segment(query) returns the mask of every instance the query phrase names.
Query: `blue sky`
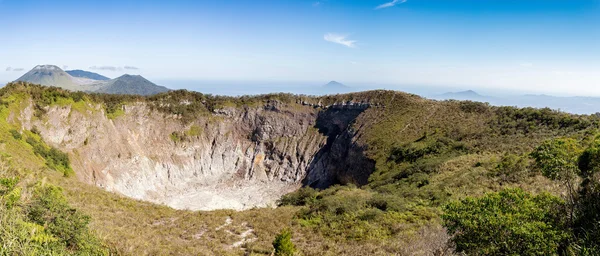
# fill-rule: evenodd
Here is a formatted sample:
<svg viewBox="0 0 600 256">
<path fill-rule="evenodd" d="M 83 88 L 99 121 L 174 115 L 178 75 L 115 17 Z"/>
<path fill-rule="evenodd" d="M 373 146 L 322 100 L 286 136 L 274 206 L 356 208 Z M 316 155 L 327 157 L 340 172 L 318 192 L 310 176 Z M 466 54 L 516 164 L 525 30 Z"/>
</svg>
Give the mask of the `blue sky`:
<svg viewBox="0 0 600 256">
<path fill-rule="evenodd" d="M 584 95 L 600 95 L 600 0 L 365 0 L 361 1 L 339 0 L 306 1 L 302 0 L 127 1 L 0 0 L 0 81 L 14 80 L 37 64 L 53 64 L 71 69 L 88 69 L 112 77 L 125 73 L 140 74 L 150 79 L 173 79 L 227 81 L 250 81 L 325 82 L 335 80 L 350 84 L 416 84 L 471 88 L 487 88 Z"/>
</svg>

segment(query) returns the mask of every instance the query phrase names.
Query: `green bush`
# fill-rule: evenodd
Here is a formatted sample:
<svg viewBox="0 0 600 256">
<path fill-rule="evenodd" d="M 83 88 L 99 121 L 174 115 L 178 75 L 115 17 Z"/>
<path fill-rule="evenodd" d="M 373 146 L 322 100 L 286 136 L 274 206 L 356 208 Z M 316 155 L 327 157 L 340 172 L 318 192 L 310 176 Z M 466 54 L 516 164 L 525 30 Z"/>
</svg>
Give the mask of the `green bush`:
<svg viewBox="0 0 600 256">
<path fill-rule="evenodd" d="M 13 129 L 12 129 L 8 132 L 10 132 L 13 138 L 17 140 L 21 140 L 22 138 L 21 132 L 20 134 L 18 131 L 17 131 Z"/>
<path fill-rule="evenodd" d="M 66 176 L 70 176 L 74 174 L 74 172 L 70 166 L 70 161 L 68 155 L 57 149 L 52 147 L 49 147 L 42 142 L 37 140 L 32 137 L 27 137 L 26 142 L 32 146 L 35 154 L 40 156 L 46 160 L 46 165 L 51 168 L 61 172 Z"/>
<path fill-rule="evenodd" d="M 458 252 L 463 252 L 469 255 L 556 255 L 565 247 L 571 235 L 562 220 L 560 209 L 564 210 L 564 202 L 558 198 L 547 194 L 531 195 L 519 189 L 507 189 L 496 193 L 489 193 L 480 198 L 466 198 L 460 201 L 453 202 L 444 207 L 442 218 L 447 229 Z"/>
<path fill-rule="evenodd" d="M 586 177 L 591 177 L 595 174 L 600 170 L 600 140 L 594 140 L 588 148 L 584 150 L 582 154 L 579 156 L 577 165 L 581 173 L 581 176 Z"/>
<path fill-rule="evenodd" d="M 61 188 L 53 185 L 44 185 L 38 184 L 35 188 L 32 198 L 32 202 L 28 211 L 28 216 L 31 221 L 47 228 L 49 232 L 68 248 L 72 250 L 99 251 L 103 251 L 100 242 L 93 238 L 90 234 L 87 226 L 90 221 L 90 217 L 79 212 L 75 209 L 69 206 L 64 196 Z"/>
<path fill-rule="evenodd" d="M 59 187 L 38 183 L 34 185 L 27 180 L 23 180 L 17 176 L 0 177 L 0 221 L 1 225 L 0 232 L 0 255 L 109 255 L 110 251 L 87 229 L 90 218 L 69 206 Z M 21 194 L 25 194 L 27 199 L 22 201 Z M 7 176 L 8 172 L 2 172 L 2 174 Z M 15 171 L 11 169 L 9 173 Z"/>
<path fill-rule="evenodd" d="M 292 236 L 291 229 L 287 228 L 283 230 L 278 234 L 273 242 L 274 251 L 274 255 L 279 256 L 293 256 L 296 251 L 296 250 L 295 246 L 291 240 Z"/>
<path fill-rule="evenodd" d="M 287 205 L 302 206 L 315 204 L 319 198 L 319 192 L 314 189 L 309 187 L 305 187 L 293 192 L 285 195 L 278 201 L 278 205 L 282 206 Z"/>
<path fill-rule="evenodd" d="M 528 162 L 526 157 L 522 157 L 514 154 L 504 154 L 500 160 L 500 161 L 492 172 L 493 175 L 500 178 L 501 181 L 506 182 L 515 183 L 521 181 L 527 173 Z"/>
<path fill-rule="evenodd" d="M 554 180 L 569 180 L 574 178 L 579 173 L 578 166 L 578 157 L 582 151 L 580 146 L 576 140 L 568 138 L 558 139 L 548 140 L 544 142 L 534 150 L 531 154 L 535 161 L 537 169 L 541 171 L 544 176 Z"/>
</svg>

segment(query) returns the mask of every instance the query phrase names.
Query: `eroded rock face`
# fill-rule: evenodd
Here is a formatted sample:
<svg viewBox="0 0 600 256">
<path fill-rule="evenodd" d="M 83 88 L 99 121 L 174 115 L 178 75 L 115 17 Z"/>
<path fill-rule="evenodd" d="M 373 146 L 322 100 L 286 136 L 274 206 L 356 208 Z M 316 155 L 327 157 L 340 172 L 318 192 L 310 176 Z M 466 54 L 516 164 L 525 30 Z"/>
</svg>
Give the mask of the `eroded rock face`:
<svg viewBox="0 0 600 256">
<path fill-rule="evenodd" d="M 371 168 L 369 160 L 362 155 L 363 146 L 352 140 L 355 132 L 351 127 L 352 122 L 367 106 L 363 104 L 344 104 L 332 106 L 324 110 L 315 106 L 300 105 L 288 106 L 274 100 L 262 106 L 241 108 L 222 108 L 186 124 L 176 117 L 153 110 L 143 102 L 123 106 L 124 114 L 113 119 L 108 119 L 100 105 L 89 105 L 84 109 L 74 109 L 70 106 L 51 106 L 41 119 L 34 118 L 33 105 L 21 112 L 20 120 L 25 129 L 37 128 L 47 143 L 69 153 L 73 168 L 80 180 L 132 198 L 163 204 L 179 209 L 202 210 L 225 209 L 243 209 L 273 205 L 278 198 L 298 188 L 303 184 L 324 187 L 341 181 L 346 168 Z M 368 176 L 372 170 L 365 170 Z M 349 178 L 359 180 L 365 177 Z"/>
</svg>

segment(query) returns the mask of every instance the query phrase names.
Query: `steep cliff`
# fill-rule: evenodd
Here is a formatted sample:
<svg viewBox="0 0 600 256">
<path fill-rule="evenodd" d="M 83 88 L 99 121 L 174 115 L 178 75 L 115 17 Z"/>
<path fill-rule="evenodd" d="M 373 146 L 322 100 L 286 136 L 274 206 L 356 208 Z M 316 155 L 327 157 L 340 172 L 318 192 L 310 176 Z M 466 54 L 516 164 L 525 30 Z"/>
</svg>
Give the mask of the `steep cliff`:
<svg viewBox="0 0 600 256">
<path fill-rule="evenodd" d="M 163 113 L 145 101 L 133 101 L 120 106 L 117 115 L 107 115 L 102 104 L 86 101 L 69 104 L 58 104 L 43 106 L 42 115 L 36 113 L 36 104 L 32 101 L 20 114 L 19 120 L 25 130 L 36 129 L 48 144 L 69 153 L 73 169 L 80 180 L 133 198 L 167 205 L 179 209 L 203 210 L 224 209 L 242 209 L 271 205 L 283 195 L 297 189 L 303 184 L 318 187 L 323 187 L 342 182 L 364 183 L 374 165 L 361 154 L 363 148 L 353 139 L 356 132 L 352 127 L 353 120 L 370 105 L 348 102 L 324 106 L 295 102 L 268 100 L 251 105 L 219 107 L 188 122 L 181 121 L 181 116 Z M 351 177 L 345 174 L 348 168 L 363 168 L 367 176 Z"/>
</svg>

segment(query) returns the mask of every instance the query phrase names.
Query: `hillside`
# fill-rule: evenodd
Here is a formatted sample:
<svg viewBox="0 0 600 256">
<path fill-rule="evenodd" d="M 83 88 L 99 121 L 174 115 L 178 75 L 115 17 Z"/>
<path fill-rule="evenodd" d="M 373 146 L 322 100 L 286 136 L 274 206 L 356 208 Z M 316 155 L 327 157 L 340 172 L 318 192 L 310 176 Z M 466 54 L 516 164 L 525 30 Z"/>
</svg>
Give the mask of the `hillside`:
<svg viewBox="0 0 600 256">
<path fill-rule="evenodd" d="M 556 195 L 564 194 L 564 189 L 532 167 L 531 151 L 548 139 L 568 137 L 584 144 L 596 135 L 600 120 L 596 117 L 571 115 L 546 109 L 494 107 L 482 103 L 427 100 L 414 95 L 391 91 L 375 91 L 318 97 L 277 94 L 248 97 L 219 97 L 184 91 L 173 91 L 149 97 L 76 93 L 24 83 L 13 83 L 0 90 L 3 153 L 9 155 L 15 166 L 34 171 L 35 177 L 63 187 L 69 203 L 91 217 L 90 227 L 108 245 L 120 254 L 135 255 L 145 254 L 162 255 L 167 254 L 270 255 L 274 236 L 285 227 L 291 228 L 294 242 L 304 255 L 320 255 L 324 252 L 343 255 L 407 255 L 420 250 L 426 255 L 449 251 L 448 238 L 440 218 L 447 204 L 471 196 L 481 196 L 488 192 L 517 187 L 531 193 L 549 192 Z M 26 143 L 29 137 L 68 154 L 69 161 L 62 165 L 34 153 L 37 143 Z M 75 175 L 64 177 L 71 170 Z"/>
<path fill-rule="evenodd" d="M 152 95 L 169 91 L 169 89 L 165 87 L 157 85 L 142 77 L 138 75 L 123 75 L 123 76 L 110 80 L 105 81 L 101 84 L 99 89 L 94 91 L 99 93 L 118 94 L 143 95 Z"/>
<path fill-rule="evenodd" d="M 108 80 L 110 80 L 110 78 L 104 76 L 99 74 L 87 71 L 81 70 L 67 70 L 65 72 L 74 77 L 84 78 L 101 81 Z"/>
</svg>

